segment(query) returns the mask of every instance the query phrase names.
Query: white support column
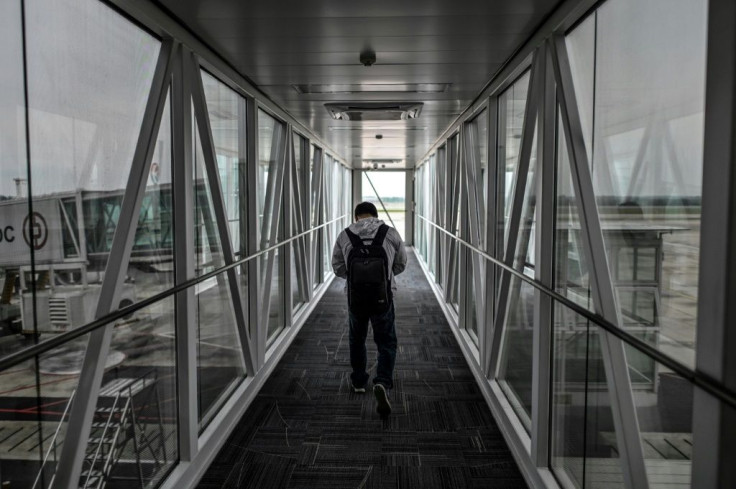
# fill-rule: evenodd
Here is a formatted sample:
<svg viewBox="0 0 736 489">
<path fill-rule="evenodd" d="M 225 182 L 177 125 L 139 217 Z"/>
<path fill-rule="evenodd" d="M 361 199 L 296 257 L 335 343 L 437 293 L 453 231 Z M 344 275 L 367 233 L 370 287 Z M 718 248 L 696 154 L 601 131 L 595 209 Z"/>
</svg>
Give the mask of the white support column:
<svg viewBox="0 0 736 489">
<path fill-rule="evenodd" d="M 313 166 L 314 164 L 314 170 L 312 180 L 312 191 L 315 196 L 315 210 L 314 219 L 312 223 L 313 227 L 319 226 L 322 222 L 324 205 L 323 200 L 323 151 L 320 147 L 315 147 Z M 315 276 L 313 282 L 321 283 L 323 275 L 321 253 L 324 230 L 319 229 L 313 239 L 311 254 L 311 260 L 315 260 L 311 269 Z M 320 253 L 319 257 L 316 255 Z"/>
<path fill-rule="evenodd" d="M 246 181 L 247 185 L 245 198 L 247 203 L 247 240 L 245 249 L 248 255 L 253 255 L 259 250 L 258 231 L 259 224 L 258 213 L 258 168 L 259 162 L 258 117 L 258 108 L 255 100 L 250 99 L 246 105 L 246 129 L 248 145 L 247 149 L 246 170 Z M 259 276 L 259 259 L 252 259 L 247 263 L 248 283 L 248 315 L 249 321 L 248 328 L 254 352 L 254 363 L 257 372 L 265 363 L 265 349 L 261 346 L 266 344 L 261 341 L 260 315 Z"/>
<path fill-rule="evenodd" d="M 554 78 L 547 49 L 543 48 L 539 51 L 542 58 L 540 79 L 544 80 L 544 84 L 538 120 L 539 126 L 539 139 L 537 147 L 536 190 L 535 279 L 550 289 L 554 288 L 553 270 L 554 266 L 555 194 L 556 119 L 557 117 Z M 533 338 L 531 437 L 531 457 L 537 467 L 547 467 L 549 463 L 549 445 L 551 382 L 552 327 L 553 323 L 552 315 L 553 305 L 550 297 L 535 289 L 535 308 Z"/>
<path fill-rule="evenodd" d="M 466 146 L 465 133 L 466 129 L 465 125 L 461 125 L 458 139 L 459 153 L 456 177 L 458 182 L 458 189 L 460 212 L 457 224 L 459 231 L 459 237 L 464 240 L 468 241 L 469 232 L 468 213 L 468 197 L 463 188 L 467 186 L 465 171 L 468 148 Z M 468 314 L 467 300 L 468 286 L 467 273 L 468 259 L 470 251 L 460 243 L 456 243 L 459 251 L 457 280 L 458 294 L 458 325 L 460 329 L 466 329 Z"/>
<path fill-rule="evenodd" d="M 203 152 L 206 174 L 209 185 L 217 231 L 224 261 L 224 265 L 230 265 L 235 261 L 230 235 L 226 208 L 220 183 L 216 156 L 216 152 L 199 65 L 195 55 L 190 66 L 193 108 L 200 141 Z M 235 326 L 239 336 L 241 349 L 244 356 L 246 372 L 250 376 L 254 375 L 256 371 L 254 359 L 254 352 L 240 291 L 237 273 L 233 267 L 226 272 L 232 309 L 236 322 Z"/>
<path fill-rule="evenodd" d="M 293 217 L 295 186 L 297 182 L 294 178 L 295 163 L 294 158 L 294 135 L 291 124 L 287 124 L 285 130 L 285 140 L 286 148 L 284 160 L 283 181 L 284 191 L 282 196 L 283 210 L 281 217 L 283 222 L 281 223 L 284 238 L 291 237 L 292 229 L 294 224 Z M 284 310 L 284 327 L 291 327 L 293 304 L 293 297 L 291 291 L 292 286 L 291 267 L 292 243 L 281 247 L 279 254 L 281 263 L 288 266 L 279 266 L 279 273 L 282 277 L 280 288 L 284 292 L 281 296 L 283 300 L 281 305 Z M 298 240 L 293 244 L 298 247 Z M 296 197 L 298 203 L 298 189 Z"/>
<path fill-rule="evenodd" d="M 174 51 L 174 42 L 167 40 L 162 44 L 139 134 L 114 236 L 95 314 L 97 319 L 117 309 L 120 294 L 127 270 L 137 226 L 138 218 L 170 83 Z M 54 488 L 78 488 L 98 397 L 112 336 L 113 325 L 110 324 L 91 333 L 85 355 L 74 400 L 71 407 L 66 437 L 61 451 L 54 482 Z"/>
<path fill-rule="evenodd" d="M 497 224 L 499 195 L 503 196 L 504 188 L 498 184 L 499 165 L 498 150 L 498 117 L 499 111 L 498 96 L 490 97 L 488 105 L 488 166 L 486 174 L 487 196 L 489 204 L 486 208 L 486 249 L 489 254 L 495 257 L 497 248 L 498 230 Z M 480 364 L 486 377 L 489 370 L 492 339 L 492 332 L 494 327 L 493 320 L 495 316 L 496 278 L 495 266 L 490 263 L 486 263 L 485 280 L 484 322 L 481 326 L 483 331 L 480 350 Z"/>
<path fill-rule="evenodd" d="M 450 233 L 455 234 L 458 224 L 458 209 L 460 205 L 460 174 L 459 170 L 460 160 L 460 135 L 458 134 L 450 138 L 448 146 L 448 181 L 450 185 L 449 206 L 448 208 L 447 229 Z M 448 236 L 448 267 L 447 286 L 445 290 L 446 297 L 446 301 L 450 302 L 454 295 L 457 295 L 459 300 L 458 286 L 459 276 L 458 270 L 461 261 L 456 259 L 459 244 L 452 237 Z"/>
<path fill-rule="evenodd" d="M 176 66 L 172 88 L 172 200 L 174 216 L 174 245 L 175 281 L 177 285 L 195 277 L 194 208 L 193 144 L 193 116 L 191 106 L 191 53 L 180 45 L 176 54 Z M 197 393 L 197 331 L 194 288 L 190 287 L 177 293 L 175 314 L 176 324 L 178 411 L 179 441 L 179 456 L 182 461 L 192 461 L 198 452 L 199 419 Z"/>
<path fill-rule="evenodd" d="M 608 266 L 600 220 L 597 208 L 590 169 L 569 61 L 563 36 L 555 36 L 549 41 L 557 86 L 557 94 L 568 153 L 570 158 L 571 172 L 577 207 L 581 220 L 581 233 L 595 310 L 606 319 L 620 327 L 621 321 L 616 302 L 614 289 Z M 626 487 L 630 489 L 647 488 L 648 483 L 636 409 L 623 342 L 611 334 L 600 330 L 600 343 L 617 440 L 617 445 Z"/>
<path fill-rule="evenodd" d="M 433 222 L 444 228 L 445 204 L 445 184 L 446 146 L 442 146 L 437 151 L 435 171 L 435 192 L 434 196 L 435 200 L 432 218 Z M 432 227 L 430 232 L 434 235 L 436 251 L 435 266 L 435 272 L 436 282 L 440 284 L 444 284 L 445 264 L 444 255 L 446 250 L 444 244 L 446 242 L 444 233 Z M 414 189 L 415 200 L 416 198 L 416 183 Z M 416 211 L 416 202 L 414 202 L 414 208 Z M 414 178 L 416 178 L 416 172 L 414 172 Z"/>
<path fill-rule="evenodd" d="M 696 370 L 711 377 L 732 392 L 736 390 L 736 278 L 736 139 L 736 3 L 730 0 L 710 0 L 708 12 L 708 44 L 706 74 L 704 158 L 698 299 Z M 700 389 L 694 388 L 692 487 L 700 489 L 736 488 L 736 410 L 728 407 Z"/>
</svg>

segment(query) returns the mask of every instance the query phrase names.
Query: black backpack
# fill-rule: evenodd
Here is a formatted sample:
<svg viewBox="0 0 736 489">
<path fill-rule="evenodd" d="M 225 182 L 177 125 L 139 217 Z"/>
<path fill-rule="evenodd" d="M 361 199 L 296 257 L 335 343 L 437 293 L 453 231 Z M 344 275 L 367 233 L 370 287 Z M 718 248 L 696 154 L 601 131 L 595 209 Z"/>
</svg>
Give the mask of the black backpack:
<svg viewBox="0 0 736 489">
<path fill-rule="evenodd" d="M 350 311 L 357 315 L 370 316 L 384 313 L 389 309 L 392 298 L 391 285 L 389 279 L 389 270 L 388 257 L 382 244 L 390 227 L 383 223 L 379 228 L 370 245 L 365 245 L 360 237 L 346 228 L 345 231 L 352 244 L 352 249 L 348 255 L 347 264 L 348 303 Z"/>
</svg>

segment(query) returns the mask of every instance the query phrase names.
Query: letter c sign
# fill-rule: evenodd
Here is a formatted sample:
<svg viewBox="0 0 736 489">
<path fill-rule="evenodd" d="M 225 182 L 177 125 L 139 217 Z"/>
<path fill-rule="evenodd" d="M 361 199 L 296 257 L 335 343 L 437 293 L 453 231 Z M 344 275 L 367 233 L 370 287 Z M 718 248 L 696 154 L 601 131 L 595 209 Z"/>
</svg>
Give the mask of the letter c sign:
<svg viewBox="0 0 736 489">
<path fill-rule="evenodd" d="M 15 240 L 15 236 L 13 234 L 14 230 L 13 226 L 5 226 L 4 228 L 0 228 L 0 243 L 4 241 L 4 242 L 11 243 Z"/>
</svg>

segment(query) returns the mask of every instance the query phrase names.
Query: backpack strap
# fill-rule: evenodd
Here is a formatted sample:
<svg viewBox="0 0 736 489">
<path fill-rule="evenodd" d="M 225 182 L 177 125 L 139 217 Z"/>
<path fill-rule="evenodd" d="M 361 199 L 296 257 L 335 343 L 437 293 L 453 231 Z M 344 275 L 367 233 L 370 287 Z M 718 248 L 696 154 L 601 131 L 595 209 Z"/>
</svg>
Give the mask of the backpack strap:
<svg viewBox="0 0 736 489">
<path fill-rule="evenodd" d="M 390 228 L 387 224 L 382 224 L 379 228 L 372 242 L 372 246 L 382 246 L 385 238 Z"/>
<path fill-rule="evenodd" d="M 361 238 L 347 228 L 345 228 L 345 232 L 346 234 L 349 238 L 353 247 L 356 248 L 362 248 L 365 246 Z"/>
</svg>

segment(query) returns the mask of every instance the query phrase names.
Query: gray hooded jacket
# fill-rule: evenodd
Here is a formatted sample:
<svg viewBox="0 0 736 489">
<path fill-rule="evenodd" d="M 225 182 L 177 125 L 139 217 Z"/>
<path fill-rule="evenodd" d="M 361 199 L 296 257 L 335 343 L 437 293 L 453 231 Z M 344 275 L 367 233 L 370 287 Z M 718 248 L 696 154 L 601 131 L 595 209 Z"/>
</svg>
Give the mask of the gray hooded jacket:
<svg viewBox="0 0 736 489">
<path fill-rule="evenodd" d="M 390 276 L 392 291 L 397 288 L 394 276 L 403 272 L 407 262 L 407 256 L 403 242 L 397 230 L 391 226 L 383 243 L 390 265 Z M 344 229 L 339 235 L 333 249 L 332 258 L 332 265 L 335 275 L 341 278 L 347 278 L 347 258 L 352 248 L 352 244 Z M 358 220 L 350 225 L 349 229 L 365 241 L 374 237 L 380 227 L 384 222 L 377 218 L 371 217 Z"/>
</svg>

